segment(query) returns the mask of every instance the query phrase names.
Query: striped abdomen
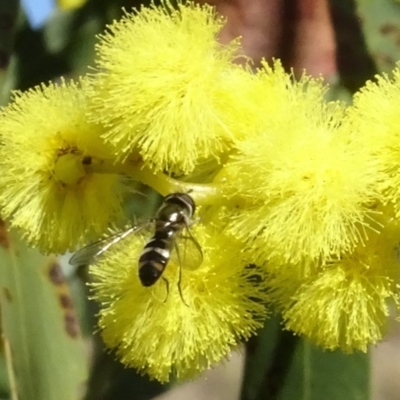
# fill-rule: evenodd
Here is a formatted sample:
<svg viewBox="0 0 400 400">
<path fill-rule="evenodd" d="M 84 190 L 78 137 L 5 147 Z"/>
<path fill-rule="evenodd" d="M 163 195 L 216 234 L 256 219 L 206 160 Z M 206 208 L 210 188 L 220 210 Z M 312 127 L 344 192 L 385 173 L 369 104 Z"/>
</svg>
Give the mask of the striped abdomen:
<svg viewBox="0 0 400 400">
<path fill-rule="evenodd" d="M 161 276 L 169 261 L 173 243 L 172 240 L 172 231 L 158 230 L 152 238 L 145 246 L 139 259 L 139 277 L 143 286 L 151 286 L 156 283 Z"/>
</svg>

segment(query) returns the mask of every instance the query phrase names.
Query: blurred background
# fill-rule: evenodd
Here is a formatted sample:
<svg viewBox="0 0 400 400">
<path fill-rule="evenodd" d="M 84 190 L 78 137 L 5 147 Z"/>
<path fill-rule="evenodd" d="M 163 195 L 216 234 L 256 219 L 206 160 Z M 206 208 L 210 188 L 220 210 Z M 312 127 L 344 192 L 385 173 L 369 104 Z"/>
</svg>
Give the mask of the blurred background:
<svg viewBox="0 0 400 400">
<path fill-rule="evenodd" d="M 258 336 L 232 354 L 223 364 L 208 372 L 195 381 L 182 384 L 161 385 L 125 368 L 104 348 L 96 331 L 96 305 L 87 299 L 86 271 L 72 269 L 68 264 L 69 254 L 60 258 L 45 257 L 28 248 L 0 225 L 1 262 L 10 267 L 0 272 L 0 299 L 3 335 L 0 357 L 0 399 L 23 400 L 144 400 L 148 399 L 281 400 L 400 400 L 400 326 L 393 318 L 389 320 L 387 339 L 367 354 L 344 355 L 340 352 L 325 352 L 281 329 L 278 316 L 269 320 Z M 305 70 L 311 75 L 320 76 L 331 86 L 328 96 L 350 102 L 352 94 L 378 73 L 391 71 L 400 57 L 400 3 L 393 0 L 215 0 L 208 2 L 229 19 L 219 38 L 224 43 L 241 35 L 245 54 L 252 58 L 255 69 L 262 59 L 280 58 L 287 70 L 298 76 Z M 123 7 L 127 10 L 150 2 L 129 0 L 22 0 L 0 0 L 0 106 L 8 103 L 11 89 L 25 90 L 35 85 L 64 76 L 76 77 L 89 71 L 93 61 L 96 35 L 104 30 L 105 26 L 121 16 Z M 156 206 L 156 200 L 139 199 L 138 208 L 150 213 Z M 13 288 L 16 299 L 6 288 Z"/>
</svg>

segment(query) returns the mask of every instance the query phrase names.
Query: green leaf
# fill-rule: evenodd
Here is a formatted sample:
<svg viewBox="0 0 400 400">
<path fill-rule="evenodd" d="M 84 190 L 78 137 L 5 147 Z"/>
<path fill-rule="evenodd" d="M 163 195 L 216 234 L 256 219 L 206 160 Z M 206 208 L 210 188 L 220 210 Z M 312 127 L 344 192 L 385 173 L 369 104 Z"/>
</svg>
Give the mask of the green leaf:
<svg viewBox="0 0 400 400">
<path fill-rule="evenodd" d="M 286 383 L 283 388 L 281 395 L 277 398 L 280 400 L 356 400 L 366 400 L 370 398 L 370 389 L 369 385 L 370 367 L 369 356 L 363 353 L 345 354 L 340 351 L 325 351 L 313 345 L 308 340 L 302 340 L 296 351 L 291 368 L 286 378 Z"/>
<path fill-rule="evenodd" d="M 11 361 L 14 372 L 19 400 L 77 400 L 82 397 L 87 377 L 87 361 L 82 339 L 69 290 L 57 260 L 53 257 L 45 257 L 16 239 L 15 235 L 9 237 L 3 224 L 0 230 L 0 298 L 3 336 L 10 345 Z"/>
<path fill-rule="evenodd" d="M 313 345 L 309 341 L 300 338 L 287 331 L 283 331 L 278 318 L 273 318 L 265 322 L 265 326 L 259 333 L 258 337 L 251 339 L 246 348 L 246 361 L 241 399 L 250 400 L 367 400 L 369 396 L 369 355 L 358 353 L 351 355 L 345 354 L 340 351 L 325 351 Z"/>
<path fill-rule="evenodd" d="M 380 71 L 390 72 L 395 66 L 396 62 L 400 60 L 400 3 L 393 0 L 357 0 L 358 6 L 358 14 L 359 18 L 362 22 L 363 30 L 370 53 Z"/>
</svg>

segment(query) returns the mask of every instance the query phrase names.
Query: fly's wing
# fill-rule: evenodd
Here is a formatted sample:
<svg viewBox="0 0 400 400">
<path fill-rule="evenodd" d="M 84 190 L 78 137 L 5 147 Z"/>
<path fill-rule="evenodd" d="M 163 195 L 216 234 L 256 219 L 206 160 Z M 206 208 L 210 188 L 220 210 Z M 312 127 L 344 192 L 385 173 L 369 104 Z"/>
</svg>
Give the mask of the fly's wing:
<svg viewBox="0 0 400 400">
<path fill-rule="evenodd" d="M 151 225 L 151 221 L 149 221 L 144 223 L 130 228 L 126 230 L 97 241 L 79 250 L 73 255 L 69 261 L 69 264 L 79 267 L 91 264 L 101 255 L 114 245 L 129 236 L 130 234 L 139 232 L 143 229 L 148 227 Z"/>
<path fill-rule="evenodd" d="M 176 239 L 174 243 L 173 249 L 171 255 L 171 260 L 178 265 L 187 270 L 195 270 L 202 264 L 203 260 L 203 253 L 200 245 L 187 227 Z"/>
</svg>

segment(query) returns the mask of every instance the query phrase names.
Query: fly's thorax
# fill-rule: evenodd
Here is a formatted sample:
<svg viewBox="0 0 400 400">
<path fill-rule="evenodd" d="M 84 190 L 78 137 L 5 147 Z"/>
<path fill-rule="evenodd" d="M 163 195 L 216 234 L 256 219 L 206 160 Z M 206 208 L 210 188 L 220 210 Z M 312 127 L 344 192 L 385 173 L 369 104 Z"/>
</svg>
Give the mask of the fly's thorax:
<svg viewBox="0 0 400 400">
<path fill-rule="evenodd" d="M 194 201 L 188 194 L 184 193 L 174 193 L 169 195 L 164 198 L 164 204 L 175 204 L 181 208 L 187 210 L 190 219 L 194 214 L 195 212 L 195 205 Z"/>
<path fill-rule="evenodd" d="M 195 212 L 195 205 L 191 197 L 184 193 L 175 193 L 167 196 L 158 211 L 155 220 L 155 226 L 156 230 L 165 230 L 178 231 L 189 225 L 190 220 Z"/>
</svg>

